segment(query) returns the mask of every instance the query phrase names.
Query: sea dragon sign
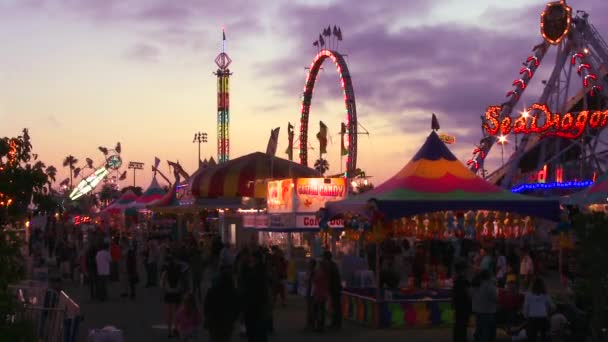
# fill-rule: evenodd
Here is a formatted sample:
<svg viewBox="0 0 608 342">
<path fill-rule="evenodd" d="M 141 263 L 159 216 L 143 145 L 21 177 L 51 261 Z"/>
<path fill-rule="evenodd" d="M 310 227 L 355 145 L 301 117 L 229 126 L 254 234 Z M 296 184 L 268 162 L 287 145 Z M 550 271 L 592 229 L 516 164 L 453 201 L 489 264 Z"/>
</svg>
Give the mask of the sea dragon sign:
<svg viewBox="0 0 608 342">
<path fill-rule="evenodd" d="M 489 106 L 485 113 L 485 118 L 486 122 L 482 125 L 483 129 L 490 135 L 506 135 L 512 132 L 516 134 L 539 134 L 543 137 L 548 136 L 554 136 L 571 139 L 576 139 L 581 137 L 587 127 L 593 129 L 605 127 L 608 123 L 608 110 L 582 111 L 577 114 L 573 113 L 567 113 L 563 115 L 550 112 L 547 105 L 543 104 L 535 104 L 525 110 L 519 118 L 505 117 L 500 121 L 501 106 Z"/>
</svg>

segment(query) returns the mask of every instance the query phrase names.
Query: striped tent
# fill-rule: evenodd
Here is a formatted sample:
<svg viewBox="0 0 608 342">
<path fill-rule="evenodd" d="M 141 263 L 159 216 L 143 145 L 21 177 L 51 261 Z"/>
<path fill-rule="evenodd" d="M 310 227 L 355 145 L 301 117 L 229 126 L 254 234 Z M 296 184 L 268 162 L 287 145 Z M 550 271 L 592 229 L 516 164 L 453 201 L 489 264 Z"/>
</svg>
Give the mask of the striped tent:
<svg viewBox="0 0 608 342">
<path fill-rule="evenodd" d="M 608 172 L 597 178 L 597 179 L 593 184 L 584 190 L 575 193 L 569 196 L 563 198 L 562 201 L 564 204 L 577 205 L 605 204 L 608 204 Z"/>
<path fill-rule="evenodd" d="M 138 197 L 133 191 L 129 190 L 123 194 L 116 200 L 102 211 L 108 213 L 116 213 L 123 212 L 127 209 L 134 207 L 136 202 L 135 202 Z"/>
<path fill-rule="evenodd" d="M 371 191 L 339 201 L 326 203 L 326 208 L 332 217 L 349 212 L 363 214 L 370 200 L 375 200 L 380 210 L 389 218 L 395 218 L 429 212 L 451 210 L 490 210 L 505 211 L 545 218 L 558 221 L 560 212 L 559 201 L 515 194 L 494 185 L 477 176 L 456 158 L 433 130 L 413 159 L 394 176 Z"/>
<path fill-rule="evenodd" d="M 155 176 L 154 176 L 149 186 L 140 197 L 136 199 L 137 206 L 143 208 L 147 205 L 163 197 L 166 193 L 160 186 Z"/>
<path fill-rule="evenodd" d="M 306 177 L 320 177 L 319 173 L 315 170 L 291 161 L 271 156 L 261 152 L 255 152 L 215 166 L 210 166 L 195 176 L 192 182 L 192 194 L 197 198 L 242 197 L 265 198 L 267 192 L 265 180 L 272 179 Z"/>
</svg>

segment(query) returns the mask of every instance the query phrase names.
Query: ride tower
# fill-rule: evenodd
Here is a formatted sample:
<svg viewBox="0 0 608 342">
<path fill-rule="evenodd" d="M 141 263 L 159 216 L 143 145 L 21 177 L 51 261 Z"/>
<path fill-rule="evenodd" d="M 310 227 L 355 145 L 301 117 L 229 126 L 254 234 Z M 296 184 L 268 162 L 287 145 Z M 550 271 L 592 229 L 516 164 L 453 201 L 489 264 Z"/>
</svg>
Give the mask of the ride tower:
<svg viewBox="0 0 608 342">
<path fill-rule="evenodd" d="M 483 138 L 473 151 L 473 157 L 468 162 L 470 169 L 477 172 L 489 181 L 516 192 L 556 188 L 561 191 L 568 187 L 584 187 L 608 169 L 608 141 L 602 132 L 608 123 L 608 46 L 599 33 L 589 20 L 590 14 L 579 10 L 574 13 L 565 0 L 549 2 L 540 17 L 540 32 L 543 39 L 532 51 L 519 68 L 519 77 L 512 82 L 513 88 L 507 92 L 505 103 L 489 107 L 482 119 Z M 544 59 L 550 47 L 556 49 L 556 59 L 549 77 L 542 81 L 543 87 L 541 95 L 534 105 L 518 107 L 519 101 Z M 493 173 L 485 174 L 484 162 L 493 145 L 498 143 L 502 153 L 507 142 L 516 149 Z"/>
<path fill-rule="evenodd" d="M 217 155 L 218 163 L 223 163 L 229 161 L 229 78 L 232 74 L 228 68 L 232 61 L 225 51 L 226 34 L 224 30 L 222 30 L 222 52 L 216 57 L 215 62 L 218 67 L 217 71 L 213 73 L 217 76 L 217 147 L 218 153 Z"/>
</svg>

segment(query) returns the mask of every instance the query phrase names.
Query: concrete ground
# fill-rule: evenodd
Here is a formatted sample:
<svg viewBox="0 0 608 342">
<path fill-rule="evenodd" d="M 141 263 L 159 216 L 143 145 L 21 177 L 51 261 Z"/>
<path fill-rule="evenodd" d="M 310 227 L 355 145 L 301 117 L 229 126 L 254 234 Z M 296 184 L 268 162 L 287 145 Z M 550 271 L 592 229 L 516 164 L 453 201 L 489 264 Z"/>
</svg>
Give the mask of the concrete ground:
<svg viewBox="0 0 608 342">
<path fill-rule="evenodd" d="M 166 326 L 164 322 L 160 289 L 138 287 L 136 301 L 120 298 L 120 288 L 118 283 L 112 283 L 109 289 L 109 300 L 103 303 L 89 300 L 88 287 L 66 286 L 66 290 L 81 306 L 85 319 L 81 326 L 79 341 L 86 341 L 89 330 L 110 325 L 117 327 L 123 331 L 125 342 L 140 341 L 168 341 Z M 269 341 L 276 342 L 280 341 L 299 342 L 322 341 L 338 341 L 358 342 L 380 340 L 384 342 L 399 341 L 451 341 L 451 332 L 449 328 L 401 329 L 389 329 L 379 330 L 352 323 L 346 321 L 342 330 L 338 332 L 315 333 L 304 330 L 305 314 L 305 303 L 303 298 L 294 295 L 289 297 L 286 308 L 277 308 L 275 315 L 275 324 L 276 332 Z M 199 340 L 204 341 L 209 339 L 203 331 Z M 232 341 L 246 341 L 236 335 Z M 503 335 L 502 340 L 506 340 Z"/>
</svg>

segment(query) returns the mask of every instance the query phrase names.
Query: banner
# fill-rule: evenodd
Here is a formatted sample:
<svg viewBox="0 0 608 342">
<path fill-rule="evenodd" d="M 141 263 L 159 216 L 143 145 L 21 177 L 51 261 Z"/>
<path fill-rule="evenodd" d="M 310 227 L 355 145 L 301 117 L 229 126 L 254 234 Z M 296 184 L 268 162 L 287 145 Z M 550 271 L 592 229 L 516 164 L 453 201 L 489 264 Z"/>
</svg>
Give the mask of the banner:
<svg viewBox="0 0 608 342">
<path fill-rule="evenodd" d="M 269 181 L 268 184 L 267 207 L 268 213 L 285 213 L 293 211 L 293 183 L 291 179 L 283 179 L 285 180 Z"/>
<path fill-rule="evenodd" d="M 326 202 L 331 201 L 337 201 L 346 198 L 347 194 L 346 178 L 300 178 L 296 180 L 296 213 L 315 213 L 320 209 L 324 207 Z"/>
</svg>

